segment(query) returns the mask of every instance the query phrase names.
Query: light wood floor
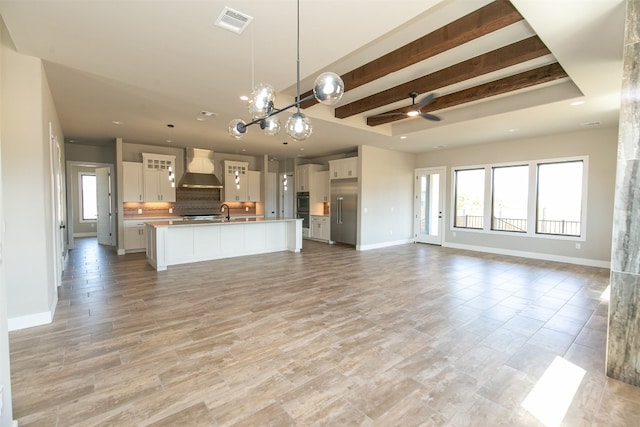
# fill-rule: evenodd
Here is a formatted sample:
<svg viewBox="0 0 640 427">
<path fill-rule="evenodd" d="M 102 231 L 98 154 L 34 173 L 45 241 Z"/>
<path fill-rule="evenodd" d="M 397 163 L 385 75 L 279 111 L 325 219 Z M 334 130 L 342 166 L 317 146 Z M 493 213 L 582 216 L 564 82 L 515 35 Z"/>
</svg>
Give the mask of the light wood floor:
<svg viewBox="0 0 640 427">
<path fill-rule="evenodd" d="M 364 252 L 305 240 L 302 254 L 285 252 L 171 267 L 165 272 L 154 272 L 140 253 L 118 257 L 95 244 L 95 239 L 80 239 L 70 255 L 53 324 L 10 333 L 14 417 L 21 427 L 91 425 L 134 426 L 255 426 L 318 425 L 411 426 L 415 425 L 530 426 L 543 425 L 520 405 L 557 355 L 587 370 L 564 420 L 564 426 L 640 426 L 640 389 L 609 379 L 603 374 L 608 304 L 599 297 L 608 284 L 608 270 L 460 251 L 414 244 Z"/>
</svg>

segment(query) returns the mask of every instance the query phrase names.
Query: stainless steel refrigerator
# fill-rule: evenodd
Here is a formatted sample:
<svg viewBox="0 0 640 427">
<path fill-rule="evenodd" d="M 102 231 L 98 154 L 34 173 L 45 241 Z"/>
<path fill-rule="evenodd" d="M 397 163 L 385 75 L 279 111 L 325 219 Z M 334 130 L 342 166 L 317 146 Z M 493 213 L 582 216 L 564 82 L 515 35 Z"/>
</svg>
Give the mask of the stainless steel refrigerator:
<svg viewBox="0 0 640 427">
<path fill-rule="evenodd" d="M 331 203 L 330 207 L 331 217 L 331 223 L 330 227 L 331 233 L 331 240 L 338 243 L 343 243 L 352 245 L 356 245 L 357 231 L 357 179 L 352 179 L 331 180 Z"/>
</svg>

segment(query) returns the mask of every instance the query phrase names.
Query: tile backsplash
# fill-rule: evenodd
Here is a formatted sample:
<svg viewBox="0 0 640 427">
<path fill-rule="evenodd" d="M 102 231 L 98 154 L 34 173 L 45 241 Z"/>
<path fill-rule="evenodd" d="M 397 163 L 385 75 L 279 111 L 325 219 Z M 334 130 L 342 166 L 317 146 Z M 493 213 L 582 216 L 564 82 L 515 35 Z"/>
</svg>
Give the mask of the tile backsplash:
<svg viewBox="0 0 640 427">
<path fill-rule="evenodd" d="M 221 201 L 220 200 L 220 189 L 198 189 L 176 188 L 176 202 L 172 203 L 166 202 L 152 202 L 148 203 L 136 202 L 126 202 L 123 206 L 124 210 L 123 214 L 125 218 L 146 217 L 160 217 L 206 214 L 220 214 Z M 232 216 L 247 215 L 256 215 L 256 203 L 250 202 L 235 202 L 233 203 L 228 203 Z M 170 208 L 174 211 L 172 213 L 168 212 Z"/>
</svg>

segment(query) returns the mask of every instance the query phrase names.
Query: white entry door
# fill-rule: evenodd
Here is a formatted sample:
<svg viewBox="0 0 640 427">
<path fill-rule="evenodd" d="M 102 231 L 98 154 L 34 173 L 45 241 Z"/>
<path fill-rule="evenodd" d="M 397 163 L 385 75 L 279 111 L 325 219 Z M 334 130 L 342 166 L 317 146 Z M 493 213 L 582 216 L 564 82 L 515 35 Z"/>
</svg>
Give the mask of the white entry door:
<svg viewBox="0 0 640 427">
<path fill-rule="evenodd" d="M 414 231 L 415 241 L 418 242 L 438 245 L 442 245 L 444 229 L 444 201 L 446 169 L 445 167 L 416 169 L 415 194 L 415 216 Z"/>
<path fill-rule="evenodd" d="M 113 229 L 113 216 L 111 206 L 111 199 L 112 198 L 110 168 L 108 167 L 101 167 L 95 169 L 96 175 L 97 209 L 97 239 L 99 244 L 113 246 L 113 241 L 112 237 Z"/>
</svg>

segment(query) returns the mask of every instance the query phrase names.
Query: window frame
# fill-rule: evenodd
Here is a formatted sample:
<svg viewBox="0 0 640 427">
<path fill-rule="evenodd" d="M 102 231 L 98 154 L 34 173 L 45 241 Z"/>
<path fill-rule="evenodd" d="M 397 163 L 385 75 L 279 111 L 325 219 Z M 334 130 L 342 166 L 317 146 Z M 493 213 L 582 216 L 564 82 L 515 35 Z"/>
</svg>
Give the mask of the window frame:
<svg viewBox="0 0 640 427">
<path fill-rule="evenodd" d="M 561 240 L 582 242 L 587 240 L 587 224 L 589 156 L 572 156 L 570 157 L 551 158 L 475 165 L 469 165 L 451 166 L 451 196 L 449 226 L 449 232 L 463 232 L 489 234 L 499 236 L 528 237 L 539 239 Z M 583 164 L 580 236 L 570 235 L 536 233 L 537 216 L 538 172 L 538 164 L 566 163 L 582 160 Z M 493 168 L 498 167 L 520 166 L 529 165 L 528 196 L 527 221 L 527 232 L 515 232 L 504 230 L 492 230 L 491 226 L 493 202 Z M 485 184 L 483 228 L 468 228 L 455 226 L 456 190 L 455 180 L 457 171 L 484 169 Z"/>
<path fill-rule="evenodd" d="M 452 216 L 451 229 L 456 230 L 465 230 L 482 231 L 486 225 L 486 211 L 487 207 L 486 203 L 487 181 L 487 173 L 486 168 L 483 164 L 482 166 L 473 166 L 462 168 L 452 168 L 452 175 L 451 182 L 453 183 L 452 188 L 452 210 L 451 208 Z M 482 215 L 483 224 L 483 228 L 473 227 L 468 227 L 456 226 L 455 224 L 457 216 L 457 171 L 473 171 L 475 170 L 483 170 L 483 177 L 485 181 L 483 187 L 484 197 L 483 204 L 483 217 Z"/>
<path fill-rule="evenodd" d="M 92 176 L 96 177 L 96 198 L 97 196 L 97 178 L 95 172 L 79 171 L 78 174 L 78 183 L 79 201 L 78 208 L 79 212 L 78 219 L 79 223 L 97 223 L 97 215 L 95 219 L 84 219 L 84 205 L 83 182 L 83 176 Z M 96 216 L 97 214 L 97 199 L 96 201 Z"/>
</svg>

